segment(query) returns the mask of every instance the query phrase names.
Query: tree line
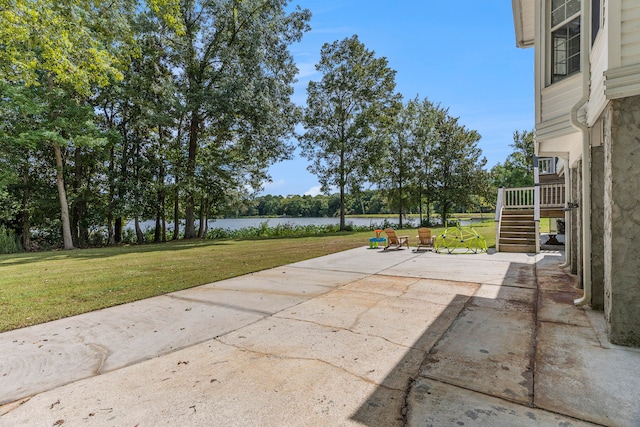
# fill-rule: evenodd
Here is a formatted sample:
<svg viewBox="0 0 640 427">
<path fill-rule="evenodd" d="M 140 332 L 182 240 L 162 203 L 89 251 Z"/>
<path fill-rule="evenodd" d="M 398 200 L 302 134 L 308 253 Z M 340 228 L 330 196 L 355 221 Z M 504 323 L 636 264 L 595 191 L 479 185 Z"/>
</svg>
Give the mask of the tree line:
<svg viewBox="0 0 640 427">
<path fill-rule="evenodd" d="M 326 193 L 338 192 L 338 208 L 328 208 L 332 197 L 321 200 L 316 212 L 339 213 L 342 230 L 349 203 L 365 203 L 368 188 L 377 187 L 378 210 L 392 210 L 401 214 L 413 208 L 429 210 L 436 205 L 444 219 L 453 207 L 471 207 L 490 199 L 491 179 L 477 145 L 481 135 L 464 127 L 447 109 L 418 97 L 405 103 L 395 89 L 395 72 L 354 36 L 323 45 L 317 69 L 323 78 L 308 85 L 306 106 L 297 106 L 290 100 L 298 69 L 288 48 L 309 30 L 310 10 L 290 7 L 289 1 L 177 0 L 98 0 L 91 2 L 36 0 L 3 1 L 0 17 L 0 226 L 16 235 L 25 249 L 30 249 L 33 232 L 48 233 L 66 249 L 87 246 L 90 233 L 106 228 L 108 244 L 121 243 L 124 223 L 133 219 L 138 242 L 144 241 L 140 221 L 154 219 L 156 224 L 153 242 L 206 236 L 208 218 L 257 206 L 255 196 L 268 177 L 268 166 L 292 156 L 296 140 Z M 305 130 L 299 136 L 295 130 L 300 122 Z M 304 215 L 301 203 L 297 215 Z"/>
</svg>

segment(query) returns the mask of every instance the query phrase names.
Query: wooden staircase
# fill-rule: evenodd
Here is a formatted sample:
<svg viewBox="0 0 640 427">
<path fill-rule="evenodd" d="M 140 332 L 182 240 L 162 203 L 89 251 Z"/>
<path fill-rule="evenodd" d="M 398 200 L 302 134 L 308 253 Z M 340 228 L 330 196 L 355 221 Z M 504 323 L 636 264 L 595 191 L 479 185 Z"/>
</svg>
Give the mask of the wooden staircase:
<svg viewBox="0 0 640 427">
<path fill-rule="evenodd" d="M 499 252 L 505 252 L 536 253 L 536 238 L 537 240 L 533 209 L 504 209 L 501 216 L 499 235 Z"/>
</svg>

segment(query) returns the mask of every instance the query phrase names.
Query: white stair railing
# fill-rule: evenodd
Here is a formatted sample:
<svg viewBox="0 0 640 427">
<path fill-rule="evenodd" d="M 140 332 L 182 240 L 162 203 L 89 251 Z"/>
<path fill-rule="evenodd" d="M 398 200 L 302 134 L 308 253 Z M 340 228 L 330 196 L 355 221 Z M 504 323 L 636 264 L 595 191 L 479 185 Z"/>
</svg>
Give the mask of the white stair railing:
<svg viewBox="0 0 640 427">
<path fill-rule="evenodd" d="M 541 208 L 564 208 L 565 202 L 565 187 L 564 183 L 555 183 L 551 184 L 540 184 L 540 204 Z"/>
<path fill-rule="evenodd" d="M 535 207 L 535 196 L 534 187 L 521 187 L 517 188 L 506 188 L 503 193 L 504 197 L 504 207 L 508 209 L 531 208 Z"/>
</svg>

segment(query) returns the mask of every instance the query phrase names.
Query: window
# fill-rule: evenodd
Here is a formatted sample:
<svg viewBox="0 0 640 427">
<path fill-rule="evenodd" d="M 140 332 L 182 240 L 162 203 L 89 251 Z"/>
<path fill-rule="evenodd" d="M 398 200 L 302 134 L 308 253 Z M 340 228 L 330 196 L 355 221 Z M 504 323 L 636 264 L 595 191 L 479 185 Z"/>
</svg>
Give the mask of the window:
<svg viewBox="0 0 640 427">
<path fill-rule="evenodd" d="M 551 83 L 559 81 L 575 73 L 580 71 L 580 18 L 581 4 L 580 0 L 551 0 Z"/>
</svg>

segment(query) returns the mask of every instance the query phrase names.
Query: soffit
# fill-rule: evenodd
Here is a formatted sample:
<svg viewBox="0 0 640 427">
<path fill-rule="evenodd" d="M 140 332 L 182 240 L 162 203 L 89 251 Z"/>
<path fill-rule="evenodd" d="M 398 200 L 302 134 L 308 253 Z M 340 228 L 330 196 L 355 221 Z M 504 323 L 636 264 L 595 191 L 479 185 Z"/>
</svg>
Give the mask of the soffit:
<svg viewBox="0 0 640 427">
<path fill-rule="evenodd" d="M 534 46 L 535 34 L 534 28 L 535 18 L 535 0 L 512 0 L 512 4 L 514 24 L 516 39 L 516 45 L 522 48 Z"/>
</svg>

